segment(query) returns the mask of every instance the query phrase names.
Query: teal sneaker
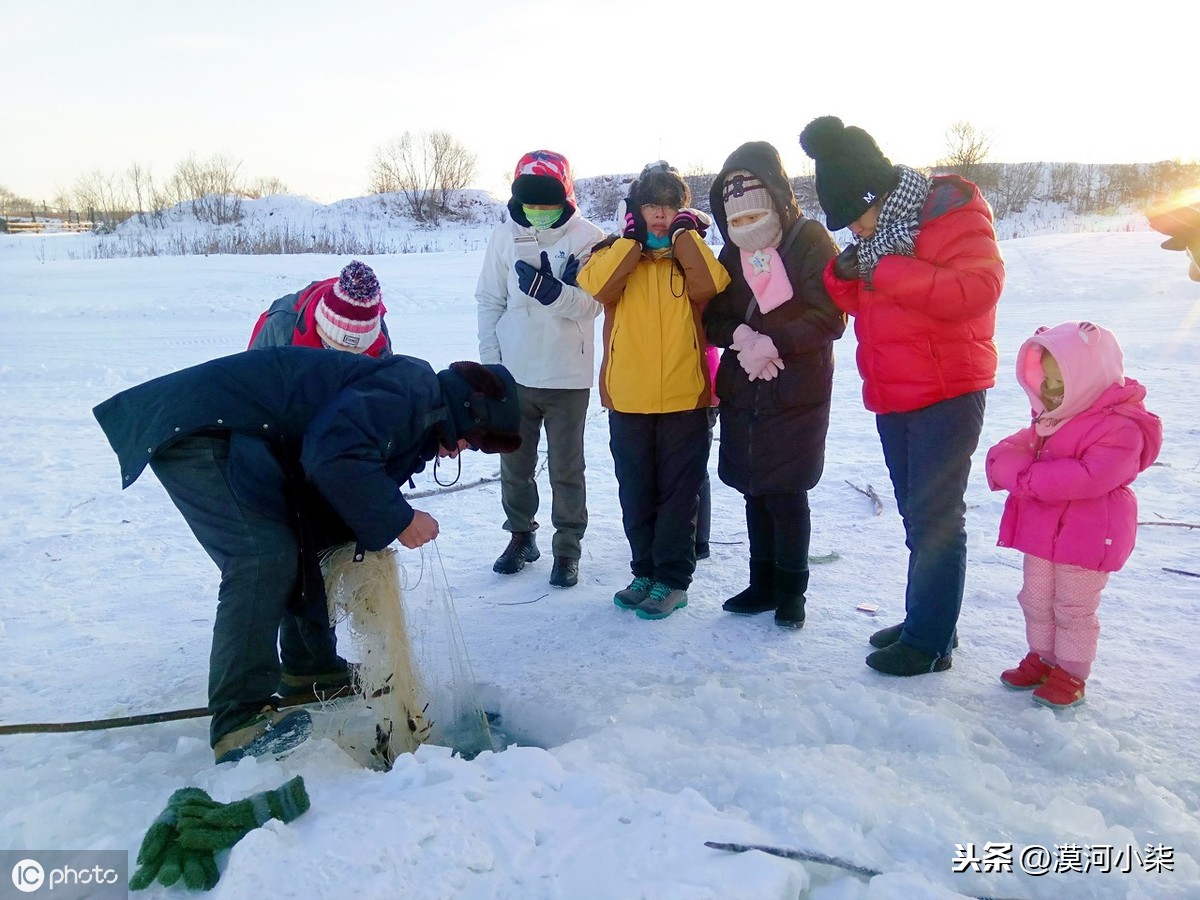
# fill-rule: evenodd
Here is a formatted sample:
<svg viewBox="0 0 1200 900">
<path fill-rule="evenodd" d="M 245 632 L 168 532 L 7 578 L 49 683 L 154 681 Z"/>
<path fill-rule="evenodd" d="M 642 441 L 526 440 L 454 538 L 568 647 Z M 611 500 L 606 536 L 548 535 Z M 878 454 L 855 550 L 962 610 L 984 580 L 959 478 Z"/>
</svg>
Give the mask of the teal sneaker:
<svg viewBox="0 0 1200 900">
<path fill-rule="evenodd" d="M 680 589 L 674 589 L 662 582 L 655 582 L 652 587 L 647 597 L 635 610 L 637 617 L 645 619 L 662 619 L 688 604 L 688 596 L 686 590 Z"/>
<path fill-rule="evenodd" d="M 653 585 L 652 579 L 644 576 L 639 576 L 634 578 L 628 587 L 617 592 L 614 596 L 614 604 L 623 609 L 636 609 L 641 603 L 647 599 Z"/>
</svg>

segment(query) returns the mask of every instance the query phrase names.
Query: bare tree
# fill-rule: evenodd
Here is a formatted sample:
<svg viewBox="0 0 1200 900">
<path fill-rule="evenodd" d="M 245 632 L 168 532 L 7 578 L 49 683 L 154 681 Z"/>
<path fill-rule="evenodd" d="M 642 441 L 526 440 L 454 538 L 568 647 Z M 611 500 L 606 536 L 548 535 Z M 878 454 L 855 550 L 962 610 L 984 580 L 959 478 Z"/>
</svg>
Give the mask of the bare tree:
<svg viewBox="0 0 1200 900">
<path fill-rule="evenodd" d="M 132 215 L 131 203 L 122 180 L 119 176 L 109 175 L 97 170 L 79 178 L 72 193 L 74 204 L 79 210 L 86 212 L 99 230 L 110 231 Z"/>
<path fill-rule="evenodd" d="M 988 199 L 991 201 L 996 218 L 1001 218 L 1023 211 L 1037 195 L 1043 179 L 1044 166 L 1040 161 L 1000 165 L 995 180 L 995 186 L 989 193 Z"/>
<path fill-rule="evenodd" d="M 288 187 L 282 180 L 275 176 L 260 176 L 247 184 L 241 190 L 241 194 L 250 199 L 259 199 L 264 197 L 289 193 Z"/>
<path fill-rule="evenodd" d="M 434 131 L 427 136 L 435 162 L 436 177 L 441 206 L 444 211 L 449 211 L 451 195 L 468 187 L 475 176 L 477 157 L 446 131 Z"/>
<path fill-rule="evenodd" d="M 126 171 L 126 180 L 128 188 L 140 224 L 146 224 L 147 218 L 154 193 L 153 179 L 149 167 L 135 161 L 129 167 Z"/>
<path fill-rule="evenodd" d="M 18 214 L 23 211 L 32 211 L 34 203 L 31 199 L 14 193 L 0 184 L 0 215 L 9 215 Z"/>
<path fill-rule="evenodd" d="M 600 224 L 614 221 L 619 203 L 628 196 L 629 186 L 628 176 L 609 175 L 585 178 L 575 182 L 576 195 L 582 210 L 586 209 L 587 216 Z"/>
<path fill-rule="evenodd" d="M 377 194 L 390 193 L 401 194 L 412 217 L 418 221 L 435 225 L 439 223 L 442 214 L 448 212 L 450 194 L 466 187 L 475 174 L 476 157 L 446 132 L 413 133 L 408 131 L 377 149 L 371 165 L 370 191 Z"/>
<path fill-rule="evenodd" d="M 990 151 L 991 138 L 969 122 L 960 120 L 952 124 L 946 133 L 947 156 L 938 162 L 938 167 L 955 172 L 967 180 L 974 181 L 980 166 L 986 159 Z"/>
<path fill-rule="evenodd" d="M 237 178 L 241 163 L 224 154 L 216 154 L 201 162 L 192 155 L 178 165 L 171 181 L 172 188 L 179 202 L 189 202 L 193 213 L 199 220 L 219 225 L 240 220 L 242 199 L 237 184 Z"/>
</svg>

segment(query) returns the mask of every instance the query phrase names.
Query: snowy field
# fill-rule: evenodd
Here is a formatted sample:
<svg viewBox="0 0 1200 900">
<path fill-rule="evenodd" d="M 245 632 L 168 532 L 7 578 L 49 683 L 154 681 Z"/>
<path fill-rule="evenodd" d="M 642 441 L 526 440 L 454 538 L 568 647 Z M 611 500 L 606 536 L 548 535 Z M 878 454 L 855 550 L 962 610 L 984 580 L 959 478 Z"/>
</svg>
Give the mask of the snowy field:
<svg viewBox="0 0 1200 900">
<path fill-rule="evenodd" d="M 507 541 L 495 483 L 417 501 L 442 523 L 438 545 L 481 696 L 519 746 L 466 761 L 428 744 L 386 773 L 363 770 L 330 738 L 340 712 L 316 712 L 318 736 L 288 758 L 214 767 L 204 719 L 97 732 L 0 736 L 0 850 L 129 850 L 131 865 L 144 831 L 174 789 L 193 784 L 226 801 L 305 776 L 313 808 L 290 826 L 268 823 L 221 857 L 216 898 L 594 898 L 900 900 L 966 895 L 1021 898 L 1194 898 L 1200 896 L 1200 734 L 1196 714 L 1199 578 L 1167 570 L 1200 574 L 1200 534 L 1160 523 L 1200 523 L 1199 286 L 1188 281 L 1183 256 L 1158 249 L 1161 236 L 1146 232 L 1045 235 L 1002 242 L 1008 270 L 997 335 L 1002 360 L 968 494 L 969 570 L 953 670 L 908 680 L 883 677 L 864 666 L 869 633 L 902 618 L 906 551 L 872 417 L 862 407 L 851 332 L 840 343 L 826 475 L 813 494 L 813 554 L 840 558 L 814 567 L 805 629 L 783 632 L 768 617 L 730 617 L 719 604 L 745 585 L 747 548 L 742 499 L 713 476 L 713 558 L 699 564 L 689 606 L 663 621 L 643 621 L 610 602 L 630 576 L 605 422 L 595 394 L 587 428 L 590 523 L 576 589 L 550 589 L 548 555 L 511 578 L 492 574 L 491 563 Z M 276 297 L 337 273 L 348 257 L 189 256 L 99 260 L 73 257 L 50 237 L 0 237 L 0 380 L 5 418 L 0 441 L 0 723 L 68 721 L 203 705 L 217 573 L 152 475 L 122 493 L 117 463 L 89 410 L 101 399 L 150 377 L 243 349 L 257 314 Z M 1015 351 L 1035 326 L 1088 318 L 1113 329 L 1166 430 L 1162 457 L 1136 484 L 1143 522 L 1131 562 L 1109 582 L 1101 607 L 1102 636 L 1085 706 L 1058 714 L 1000 686 L 997 675 L 1024 655 L 1020 554 L 994 546 L 1004 495 L 988 492 L 981 465 L 986 447 L 1025 424 L 1029 407 L 1012 374 Z M 381 280 L 395 349 L 428 359 L 436 368 L 476 354 L 474 288 L 482 250 L 368 257 Z M 833 855 L 884 873 L 868 880 L 834 867 L 707 849 L 705 840 L 763 843 Z M 956 845 L 1012 844 L 1013 872 L 955 872 Z M 1020 851 L 1040 845 L 1052 856 L 1048 875 L 1022 871 Z M 463 481 L 494 475 L 496 458 L 465 454 Z M 1106 847 L 1125 858 L 1106 872 L 1071 860 Z M 436 557 L 429 550 L 399 552 L 411 579 Z M 882 516 L 859 489 L 871 485 L 881 496 Z M 880 605 L 876 618 L 855 609 L 862 600 Z"/>
</svg>

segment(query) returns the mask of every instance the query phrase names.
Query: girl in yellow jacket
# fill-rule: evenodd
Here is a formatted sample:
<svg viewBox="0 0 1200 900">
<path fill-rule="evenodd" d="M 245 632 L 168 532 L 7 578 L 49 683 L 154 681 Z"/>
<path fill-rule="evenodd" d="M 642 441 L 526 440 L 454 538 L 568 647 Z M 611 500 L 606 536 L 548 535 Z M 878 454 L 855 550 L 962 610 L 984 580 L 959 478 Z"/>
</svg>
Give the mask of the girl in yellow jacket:
<svg viewBox="0 0 1200 900">
<path fill-rule="evenodd" d="M 614 596 L 615 604 L 646 619 L 662 619 L 688 603 L 687 592 L 695 567 L 695 527 L 698 493 L 707 468 L 710 384 L 702 315 L 706 302 L 729 285 L 730 278 L 702 238 L 710 219 L 702 212 L 689 208 L 691 192 L 679 173 L 662 160 L 648 165 L 633 183 L 625 207 L 623 233 L 599 244 L 578 277 L 579 286 L 603 305 L 603 356 L 599 378 L 600 401 L 609 411 L 610 447 L 614 460 L 625 532 L 631 548 L 633 582 Z"/>
</svg>

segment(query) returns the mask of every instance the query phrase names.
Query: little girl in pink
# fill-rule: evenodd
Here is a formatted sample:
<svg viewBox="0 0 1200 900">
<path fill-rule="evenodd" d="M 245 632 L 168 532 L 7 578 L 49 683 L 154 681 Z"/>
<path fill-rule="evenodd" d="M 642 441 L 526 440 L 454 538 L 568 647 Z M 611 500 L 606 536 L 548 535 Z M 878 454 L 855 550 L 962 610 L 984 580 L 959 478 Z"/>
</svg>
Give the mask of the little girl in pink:
<svg viewBox="0 0 1200 900">
<path fill-rule="evenodd" d="M 1129 485 L 1157 458 L 1162 442 L 1162 421 L 1144 408 L 1145 387 L 1123 374 L 1123 353 L 1113 333 L 1089 322 L 1067 322 L 1051 328 L 1042 327 L 1022 345 L 1017 355 L 1016 376 L 1032 402 L 1032 425 L 998 442 L 987 454 L 986 471 L 990 489 L 1008 491 L 997 544 L 1024 551 L 1024 584 L 1018 596 L 1025 618 L 1029 652 L 1016 667 L 1001 673 L 1001 681 L 1013 690 L 1033 690 L 1033 700 L 1057 709 L 1082 704 L 1100 629 L 1096 612 L 1110 572 L 1120 570 L 1132 551 L 1136 537 L 1137 501 Z"/>
</svg>

